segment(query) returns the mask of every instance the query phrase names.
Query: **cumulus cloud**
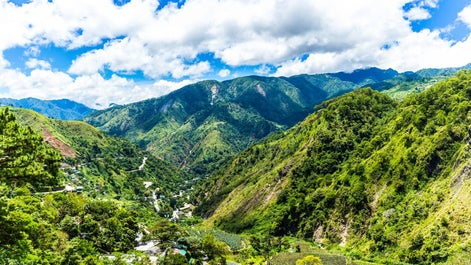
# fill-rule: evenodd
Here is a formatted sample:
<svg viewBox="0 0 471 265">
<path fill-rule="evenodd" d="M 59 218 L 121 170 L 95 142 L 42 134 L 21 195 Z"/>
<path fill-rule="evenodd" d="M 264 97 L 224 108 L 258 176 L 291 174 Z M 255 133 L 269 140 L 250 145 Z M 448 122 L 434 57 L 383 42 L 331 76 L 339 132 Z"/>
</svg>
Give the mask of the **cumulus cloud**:
<svg viewBox="0 0 471 265">
<path fill-rule="evenodd" d="M 223 69 L 219 71 L 218 74 L 220 77 L 224 78 L 230 75 L 231 71 L 227 69 Z"/>
<path fill-rule="evenodd" d="M 260 75 L 266 75 L 270 73 L 271 71 L 270 67 L 265 64 L 262 65 L 258 68 L 255 70 L 255 74 L 256 73 Z"/>
<path fill-rule="evenodd" d="M 25 64 L 26 66 L 27 67 L 31 69 L 39 68 L 40 69 L 51 69 L 51 66 L 49 62 L 43 60 L 39 60 L 34 58 L 30 58 Z"/>
<path fill-rule="evenodd" d="M 0 71 L 0 97 L 23 98 L 27 95 L 29 97 L 35 97 L 41 99 L 54 99 L 71 98 L 94 108 L 100 109 L 108 107 L 111 103 L 122 104 L 139 101 L 151 97 L 158 97 L 197 80 L 187 80 L 179 82 L 174 82 L 161 80 L 153 83 L 137 84 L 134 82 L 118 76 L 114 75 L 109 79 L 105 79 L 99 74 L 84 75 L 74 78 L 63 72 L 56 72 L 49 70 L 41 70 L 35 69 L 28 75 L 15 70 L 4 70 Z"/>
<path fill-rule="evenodd" d="M 9 96 L 66 97 L 82 101 L 89 105 L 115 103 L 121 104 L 149 97 L 161 95 L 189 82 L 203 78 L 208 73 L 217 73 L 222 77 L 238 74 L 226 69 L 230 67 L 257 66 L 256 74 L 269 74 L 276 68 L 274 75 L 347 71 L 367 66 L 390 67 L 400 70 L 414 70 L 427 67 L 459 66 L 471 62 L 469 52 L 471 44 L 467 37 L 463 41 L 453 42 L 442 39 L 436 30 L 411 31 L 411 21 L 430 19 L 430 9 L 439 7 L 439 0 L 390 0 L 386 1 L 368 0 L 347 1 L 343 0 L 279 0 L 275 1 L 259 0 L 188 0 L 183 5 L 170 4 L 156 11 L 159 4 L 157 0 L 132 0 L 121 6 L 116 6 L 109 0 L 54 1 L 34 0 L 20 7 L 6 0 L 0 0 L 0 24 L 9 26 L 0 27 L 0 53 L 12 47 L 24 47 L 28 58 L 25 66 L 33 70 L 28 75 L 8 68 L 10 63 L 0 55 L 0 87 L 9 90 Z M 53 60 L 40 60 L 41 49 L 50 44 L 76 52 L 78 48 L 86 47 L 88 52 L 76 55 L 67 71 L 60 72 L 55 69 Z M 153 82 L 142 84 L 121 76 L 140 72 Z M 458 14 L 458 20 L 471 27 L 471 5 Z M 108 79 L 103 78 L 105 69 L 117 74 Z M 213 69 L 212 59 L 218 60 L 217 65 L 223 64 L 223 69 Z M 179 82 L 161 80 L 169 77 Z M 406 3 L 410 8 L 404 10 Z"/>
<path fill-rule="evenodd" d="M 458 14 L 458 20 L 461 21 L 467 25 L 467 27 L 471 29 L 471 5 L 470 5 L 466 7 Z"/>
<path fill-rule="evenodd" d="M 424 20 L 430 18 L 431 16 L 428 10 L 425 9 L 420 7 L 415 7 L 411 9 L 405 14 L 405 16 L 406 18 L 411 21 L 418 20 Z"/>
</svg>

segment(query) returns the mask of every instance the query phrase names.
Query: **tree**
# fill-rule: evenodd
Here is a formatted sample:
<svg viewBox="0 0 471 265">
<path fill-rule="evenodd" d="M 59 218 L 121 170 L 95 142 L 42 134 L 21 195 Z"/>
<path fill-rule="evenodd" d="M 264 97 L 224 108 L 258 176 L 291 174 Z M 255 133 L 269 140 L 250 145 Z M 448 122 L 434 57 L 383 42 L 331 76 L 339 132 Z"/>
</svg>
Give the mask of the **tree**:
<svg viewBox="0 0 471 265">
<path fill-rule="evenodd" d="M 30 127 L 24 127 L 19 124 L 12 113 L 7 108 L 0 111 L 0 180 L 12 182 L 21 185 L 29 183 L 36 187 L 53 186 L 59 184 L 59 169 L 62 159 L 59 153 L 44 143 L 42 137 L 34 132 Z"/>
<path fill-rule="evenodd" d="M 164 264 L 173 265 L 184 265 L 188 264 L 188 261 L 186 257 L 180 254 L 170 254 L 165 257 Z"/>
<path fill-rule="evenodd" d="M 219 258 L 221 258 L 229 253 L 229 247 L 223 242 L 219 241 L 215 238 L 213 234 L 209 233 L 208 233 L 204 235 L 202 242 L 202 249 L 211 260 Z"/>
</svg>

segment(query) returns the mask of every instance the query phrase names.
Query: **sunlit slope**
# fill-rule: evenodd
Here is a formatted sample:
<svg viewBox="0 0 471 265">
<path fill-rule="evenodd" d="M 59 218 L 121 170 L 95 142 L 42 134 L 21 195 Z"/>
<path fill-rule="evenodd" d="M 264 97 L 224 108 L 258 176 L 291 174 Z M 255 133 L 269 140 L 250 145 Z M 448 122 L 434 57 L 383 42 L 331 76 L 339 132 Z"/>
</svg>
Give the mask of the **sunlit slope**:
<svg viewBox="0 0 471 265">
<path fill-rule="evenodd" d="M 274 135 L 260 143 L 253 145 L 233 159 L 231 163 L 209 179 L 200 191 L 200 201 L 199 214 L 209 217 L 206 223 L 234 232 L 263 231 L 278 235 L 294 235 L 314 240 L 324 244 L 341 245 L 351 249 L 352 255 L 370 256 L 385 260 L 403 261 L 413 263 L 452 262 L 464 259 L 470 246 L 470 182 L 469 130 L 471 105 L 471 72 L 460 72 L 457 76 L 446 80 L 419 94 L 412 95 L 397 104 L 385 95 L 367 89 L 353 92 L 327 102 L 305 120 L 286 132 Z"/>
</svg>

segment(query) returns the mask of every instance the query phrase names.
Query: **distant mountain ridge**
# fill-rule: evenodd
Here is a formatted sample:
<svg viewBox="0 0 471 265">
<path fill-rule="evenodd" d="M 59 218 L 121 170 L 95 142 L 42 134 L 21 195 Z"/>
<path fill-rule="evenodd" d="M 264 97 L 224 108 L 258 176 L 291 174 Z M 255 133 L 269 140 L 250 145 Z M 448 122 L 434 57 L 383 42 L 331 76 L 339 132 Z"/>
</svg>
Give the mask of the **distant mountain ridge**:
<svg viewBox="0 0 471 265">
<path fill-rule="evenodd" d="M 212 80 L 198 82 L 184 87 L 160 98 L 156 98 L 95 112 L 83 120 L 112 135 L 124 137 L 138 144 L 155 155 L 183 168 L 186 168 L 198 175 L 206 176 L 236 154 L 244 149 L 251 143 L 261 139 L 274 131 L 287 129 L 302 120 L 313 111 L 314 106 L 326 100 L 358 88 L 370 86 L 378 91 L 396 89 L 390 93 L 403 92 L 408 93 L 420 83 L 422 89 L 429 87 L 428 82 L 440 80 L 457 72 L 458 68 L 451 69 L 446 71 L 433 69 L 424 70 L 414 73 L 399 73 L 393 69 L 382 70 L 377 68 L 358 69 L 350 73 L 341 73 L 309 75 L 305 74 L 289 77 L 274 77 L 248 76 L 220 82 Z M 405 82 L 412 85 L 402 87 Z"/>
<path fill-rule="evenodd" d="M 90 108 L 82 104 L 68 99 L 50 100 L 43 100 L 35 98 L 14 99 L 8 98 L 0 98 L 0 104 L 14 107 L 30 109 L 52 118 L 62 120 L 80 120 L 95 111 L 95 109 Z"/>
</svg>

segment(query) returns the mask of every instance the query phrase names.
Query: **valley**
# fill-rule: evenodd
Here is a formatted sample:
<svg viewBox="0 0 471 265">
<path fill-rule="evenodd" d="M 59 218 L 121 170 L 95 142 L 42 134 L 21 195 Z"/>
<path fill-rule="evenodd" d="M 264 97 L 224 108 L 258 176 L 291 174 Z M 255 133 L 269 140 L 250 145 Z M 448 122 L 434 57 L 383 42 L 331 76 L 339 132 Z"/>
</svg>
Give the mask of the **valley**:
<svg viewBox="0 0 471 265">
<path fill-rule="evenodd" d="M 403 73 L 372 68 L 343 73 L 275 78 L 251 76 L 221 82 L 205 81 L 184 87 L 163 97 L 92 112 L 82 121 L 69 121 L 49 118 L 32 110 L 2 107 L 0 117 L 2 148 L 0 155 L 0 223 L 4 228 L 1 237 L 0 263 L 24 264 L 35 262 L 39 264 L 189 264 L 294 264 L 303 259 L 319 258 L 323 264 L 466 264 L 471 245 L 469 172 L 471 73 L 460 68 L 432 69 Z"/>
<path fill-rule="evenodd" d="M 71 1 L 49 0 L 0 0 L 0 265 L 471 265 L 471 1 L 419 0 L 329 0 L 91 0 Z"/>
</svg>

